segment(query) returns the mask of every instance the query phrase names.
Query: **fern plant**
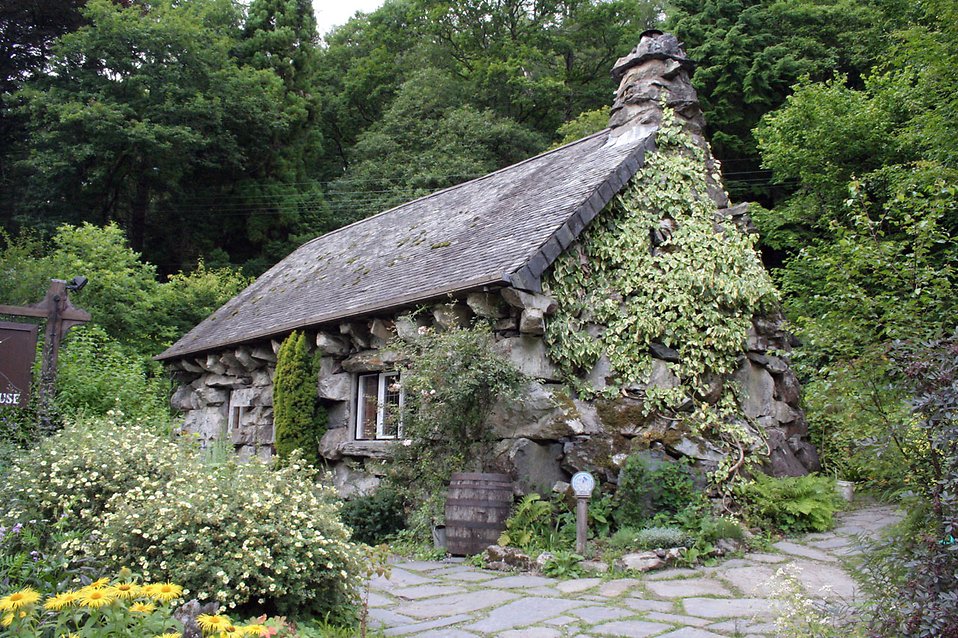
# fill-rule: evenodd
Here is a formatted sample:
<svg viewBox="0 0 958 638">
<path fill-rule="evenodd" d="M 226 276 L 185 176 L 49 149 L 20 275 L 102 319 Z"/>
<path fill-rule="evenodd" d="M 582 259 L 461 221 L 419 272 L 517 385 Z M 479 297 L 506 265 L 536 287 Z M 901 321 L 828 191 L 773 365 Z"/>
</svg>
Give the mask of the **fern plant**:
<svg viewBox="0 0 958 638">
<path fill-rule="evenodd" d="M 836 490 L 834 478 L 814 475 L 776 478 L 758 474 L 752 482 L 742 484 L 738 489 L 741 503 L 748 517 L 761 526 L 775 528 L 787 533 L 822 532 L 832 527 L 834 515 L 841 503 Z"/>
<path fill-rule="evenodd" d="M 535 547 L 540 547 L 544 538 L 548 538 L 553 530 L 553 520 L 554 508 L 552 503 L 542 499 L 540 495 L 534 493 L 525 496 L 516 506 L 513 512 L 506 522 L 506 531 L 500 536 L 498 543 L 503 546 L 513 546 L 525 551 Z"/>
</svg>

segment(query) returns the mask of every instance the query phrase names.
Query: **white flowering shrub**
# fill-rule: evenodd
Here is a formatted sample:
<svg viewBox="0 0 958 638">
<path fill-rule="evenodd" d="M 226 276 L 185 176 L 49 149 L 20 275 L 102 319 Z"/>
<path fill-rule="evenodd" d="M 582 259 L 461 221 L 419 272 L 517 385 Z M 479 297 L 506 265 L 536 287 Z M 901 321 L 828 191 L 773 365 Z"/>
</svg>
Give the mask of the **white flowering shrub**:
<svg viewBox="0 0 958 638">
<path fill-rule="evenodd" d="M 777 631 L 776 635 L 782 638 L 805 638 L 811 636 L 818 638 L 865 638 L 866 628 L 855 608 L 840 600 L 835 601 L 829 586 L 822 589 L 818 598 L 810 597 L 803 587 L 800 580 L 801 569 L 793 565 L 786 565 L 778 570 L 772 579 L 764 585 L 777 613 L 774 623 Z"/>
<path fill-rule="evenodd" d="M 217 601 L 228 607 L 301 614 L 344 611 L 353 604 L 361 567 L 359 551 L 339 519 L 339 503 L 332 488 L 315 483 L 315 471 L 293 460 L 278 470 L 259 462 L 212 465 L 199 462 L 188 445 L 164 439 L 146 428 L 107 422 L 68 426 L 15 464 L 0 491 L 0 502 L 9 503 L 3 519 L 12 520 L 34 515 L 56 520 L 65 514 L 73 527 L 89 532 L 68 542 L 60 549 L 71 559 L 92 558 L 112 569 L 128 565 L 147 579 L 175 580 L 186 588 L 185 596 Z"/>
</svg>

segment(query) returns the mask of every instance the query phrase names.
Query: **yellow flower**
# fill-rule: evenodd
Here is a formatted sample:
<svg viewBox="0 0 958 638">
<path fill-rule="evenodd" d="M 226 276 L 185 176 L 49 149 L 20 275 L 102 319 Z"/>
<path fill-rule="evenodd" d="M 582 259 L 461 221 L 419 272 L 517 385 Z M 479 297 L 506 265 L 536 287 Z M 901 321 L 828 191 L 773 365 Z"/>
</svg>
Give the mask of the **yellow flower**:
<svg viewBox="0 0 958 638">
<path fill-rule="evenodd" d="M 225 631 L 226 627 L 230 626 L 231 622 L 228 616 L 219 614 L 211 615 L 205 614 L 201 614 L 195 619 L 205 634 L 212 634 Z"/>
<path fill-rule="evenodd" d="M 90 589 L 84 588 L 80 593 L 80 605 L 93 609 L 108 605 L 114 601 L 115 597 L 112 593 L 105 589 Z"/>
<path fill-rule="evenodd" d="M 104 577 L 97 580 L 93 582 L 86 586 L 86 588 L 93 589 L 97 589 L 105 586 L 111 582 L 109 578 Z"/>
<path fill-rule="evenodd" d="M 36 603 L 40 598 L 40 594 L 32 588 L 28 587 L 8 595 L 0 599 L 0 611 L 15 611 L 32 604 Z"/>
<path fill-rule="evenodd" d="M 112 594 L 121 599 L 132 599 L 138 596 L 141 591 L 141 587 L 134 583 L 120 583 L 111 587 L 107 588 Z"/>
<path fill-rule="evenodd" d="M 8 627 L 12 624 L 14 617 L 13 612 L 8 612 L 3 615 L 2 619 L 0 619 L 0 626 Z"/>
<path fill-rule="evenodd" d="M 183 588 L 179 585 L 171 583 L 159 583 L 143 586 L 143 593 L 156 600 L 163 602 L 169 602 L 178 598 L 182 595 Z"/>
<path fill-rule="evenodd" d="M 148 614 L 153 612 L 156 608 L 154 604 L 148 603 L 144 603 L 138 602 L 133 604 L 129 607 L 129 611 L 132 612 Z"/>
<path fill-rule="evenodd" d="M 247 636 L 262 636 L 267 630 L 266 626 L 261 624 L 253 624 L 239 628 L 240 635 Z"/>
<path fill-rule="evenodd" d="M 81 598 L 79 593 L 75 591 L 67 591 L 47 599 L 44 603 L 44 607 L 45 609 L 54 611 L 62 609 L 71 605 Z"/>
</svg>

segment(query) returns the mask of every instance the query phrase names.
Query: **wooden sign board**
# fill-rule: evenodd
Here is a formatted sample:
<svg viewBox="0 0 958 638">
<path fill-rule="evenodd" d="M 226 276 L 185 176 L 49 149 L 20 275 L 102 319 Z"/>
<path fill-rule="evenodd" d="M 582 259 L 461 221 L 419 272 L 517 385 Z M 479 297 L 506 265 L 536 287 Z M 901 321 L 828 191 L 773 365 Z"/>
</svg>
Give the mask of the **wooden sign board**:
<svg viewBox="0 0 958 638">
<path fill-rule="evenodd" d="M 0 322 L 0 410 L 10 407 L 26 407 L 29 403 L 32 378 L 32 368 L 36 355 L 37 333 L 37 325 L 5 322 Z"/>
</svg>

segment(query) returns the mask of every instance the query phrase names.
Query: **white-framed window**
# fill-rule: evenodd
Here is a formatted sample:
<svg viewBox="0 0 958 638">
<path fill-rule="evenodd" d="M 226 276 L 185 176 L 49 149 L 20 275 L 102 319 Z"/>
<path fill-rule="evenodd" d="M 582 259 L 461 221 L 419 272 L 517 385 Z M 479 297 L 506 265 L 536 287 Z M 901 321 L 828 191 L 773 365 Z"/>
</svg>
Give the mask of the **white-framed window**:
<svg viewBox="0 0 958 638">
<path fill-rule="evenodd" d="M 359 440 L 396 439 L 402 435 L 401 413 L 404 402 L 404 397 L 398 372 L 381 372 L 383 373 L 362 374 L 357 377 L 358 392 L 357 393 L 355 438 Z"/>
</svg>

